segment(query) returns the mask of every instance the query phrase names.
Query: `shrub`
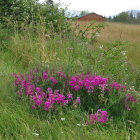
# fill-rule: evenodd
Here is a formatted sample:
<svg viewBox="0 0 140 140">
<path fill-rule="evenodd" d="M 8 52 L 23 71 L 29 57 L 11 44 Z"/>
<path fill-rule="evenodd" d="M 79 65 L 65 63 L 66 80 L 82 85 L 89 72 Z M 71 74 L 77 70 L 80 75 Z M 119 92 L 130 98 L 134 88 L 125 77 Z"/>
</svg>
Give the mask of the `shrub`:
<svg viewBox="0 0 140 140">
<path fill-rule="evenodd" d="M 120 84 L 116 82 L 111 82 L 111 79 L 105 78 L 97 75 L 85 74 L 81 74 L 70 77 L 65 74 L 62 72 L 58 72 L 57 74 L 53 75 L 48 71 L 42 71 L 38 69 L 31 71 L 27 74 L 22 75 L 14 74 L 15 80 L 15 84 L 17 88 L 17 93 L 21 96 L 19 97 L 23 98 L 27 97 L 30 103 L 31 103 L 32 109 L 40 109 L 44 108 L 44 110 L 48 111 L 52 110 L 56 112 L 59 110 L 59 107 L 65 108 L 71 106 L 71 107 L 75 107 L 79 106 L 83 111 L 86 111 L 90 113 L 97 111 L 94 116 L 98 116 L 98 114 L 102 114 L 102 110 L 98 110 L 99 108 L 106 109 L 112 116 L 116 116 L 122 114 L 126 108 L 126 110 L 131 110 L 132 108 L 131 104 L 135 105 L 138 101 L 138 99 L 132 94 L 133 93 L 129 94 L 128 93 L 127 87 Z M 101 120 L 95 119 L 101 122 L 102 118 Z M 107 119 L 107 114 L 106 117 Z M 104 121 L 105 122 L 108 120 Z"/>
<path fill-rule="evenodd" d="M 52 32 L 62 34 L 68 31 L 70 31 L 70 21 L 68 21 L 66 16 L 65 15 L 65 9 L 59 8 L 59 4 L 57 4 L 52 1 L 54 3 L 52 4 L 48 2 L 40 3 L 39 4 L 38 0 L 8 0 L 0 3 L 0 18 L 1 16 L 0 22 L 3 26 L 4 28 L 15 29 L 19 31 L 20 31 L 30 24 L 33 25 L 33 29 L 35 30 L 36 25 L 40 24 L 44 24 L 47 30 L 49 30 Z"/>
</svg>

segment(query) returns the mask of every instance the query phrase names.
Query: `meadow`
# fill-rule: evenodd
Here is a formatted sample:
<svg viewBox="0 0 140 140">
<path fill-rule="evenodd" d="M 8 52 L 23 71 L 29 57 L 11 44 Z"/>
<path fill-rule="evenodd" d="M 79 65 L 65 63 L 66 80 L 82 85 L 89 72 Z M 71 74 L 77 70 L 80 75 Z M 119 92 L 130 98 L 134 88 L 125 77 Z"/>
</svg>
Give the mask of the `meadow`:
<svg viewBox="0 0 140 140">
<path fill-rule="evenodd" d="M 108 22 L 110 23 L 106 23 L 105 28 L 101 30 L 100 37 L 98 39 L 98 45 L 102 44 L 103 45 L 107 45 L 111 42 L 118 40 L 120 41 L 124 41 L 128 42 L 126 49 L 127 52 L 128 50 L 127 57 L 128 55 L 128 60 L 131 64 L 133 66 L 140 67 L 140 60 L 138 59 L 140 51 L 140 25 L 119 23 L 114 23 Z M 85 25 L 89 25 L 89 23 L 87 22 L 78 22 L 77 25 L 78 23 L 81 27 L 81 29 L 84 28 Z M 91 26 L 89 31 L 92 31 Z"/>
<path fill-rule="evenodd" d="M 88 124 L 86 123 L 89 118 L 89 112 L 81 110 L 82 106 L 76 107 L 71 106 L 65 109 L 59 108 L 57 114 L 46 111 L 42 111 L 42 108 L 36 109 L 32 109 L 32 105 L 26 96 L 19 96 L 17 93 L 17 89 L 22 85 L 16 87 L 14 83 L 16 78 L 12 77 L 13 73 L 26 75 L 26 73 L 32 69 L 41 69 L 41 72 L 46 70 L 51 74 L 58 72 L 64 72 L 69 78 L 73 76 L 81 74 L 100 75 L 103 77 L 107 77 L 112 83 L 117 82 L 127 87 L 127 94 L 131 93 L 131 94 L 136 96 L 138 101 L 140 98 L 140 62 L 139 58 L 140 48 L 140 41 L 139 37 L 140 33 L 140 25 L 130 25 L 118 23 L 107 23 L 98 35 L 96 41 L 84 40 L 76 36 L 73 32 L 68 34 L 63 37 L 61 34 L 51 37 L 51 34 L 47 33 L 42 25 L 37 26 L 35 33 L 32 27 L 28 26 L 20 32 L 14 31 L 13 33 L 1 28 L 0 39 L 0 115 L 0 139 L 4 140 L 72 140 L 95 139 L 100 140 L 104 139 L 111 140 L 132 140 L 130 139 L 138 140 L 140 137 L 140 126 L 139 122 L 140 118 L 140 106 L 139 102 L 135 103 L 133 99 L 134 108 L 131 110 L 120 109 L 118 103 L 122 103 L 120 99 L 116 100 L 119 102 L 114 102 L 118 97 L 109 97 L 112 99 L 111 104 L 114 107 L 107 110 L 107 107 L 101 108 L 97 108 L 108 111 L 109 117 L 107 123 L 100 123 L 100 122 Z M 86 91 L 80 90 L 68 88 L 66 87 L 67 90 L 71 89 L 70 91 L 76 94 L 80 95 L 80 93 L 89 93 Z M 81 99 L 85 104 L 89 102 L 89 98 L 83 95 L 83 100 Z M 113 109 L 118 111 L 122 111 L 115 116 L 111 115 Z M 113 90 L 114 94 L 118 93 L 122 96 L 125 92 L 121 90 L 116 92 Z M 38 86 L 45 88 L 42 81 L 39 83 L 34 83 Z M 56 88 L 65 90 L 61 84 Z M 56 87 L 50 83 L 46 86 L 50 85 L 55 89 Z M 91 110 L 90 112 L 94 113 L 98 110 Z M 84 23 L 79 23 L 81 28 Z M 95 91 L 100 93 L 100 88 Z M 87 104 L 86 108 L 92 104 Z M 51 82 L 55 82 L 53 78 Z M 96 107 L 96 100 L 94 104 Z"/>
</svg>

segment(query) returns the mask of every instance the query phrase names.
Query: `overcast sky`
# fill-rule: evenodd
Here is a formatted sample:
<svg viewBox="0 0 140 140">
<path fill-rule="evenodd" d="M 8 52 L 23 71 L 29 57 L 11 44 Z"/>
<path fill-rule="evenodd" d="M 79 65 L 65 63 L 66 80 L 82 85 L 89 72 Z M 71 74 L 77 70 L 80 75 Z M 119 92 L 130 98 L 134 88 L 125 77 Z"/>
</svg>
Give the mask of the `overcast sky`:
<svg viewBox="0 0 140 140">
<path fill-rule="evenodd" d="M 94 12 L 98 14 L 100 14 L 104 16 L 108 16 L 115 15 L 123 11 L 132 10 L 132 9 L 135 10 L 133 9 L 137 10 L 140 9 L 140 0 L 60 0 L 61 3 L 63 3 L 67 5 L 69 5 L 69 10 L 79 11 L 86 10 L 91 11 L 89 12 Z M 54 0 L 54 2 L 58 2 L 59 0 Z M 44 0 L 39 0 L 42 1 Z M 64 5 L 63 6 L 64 8 Z"/>
</svg>

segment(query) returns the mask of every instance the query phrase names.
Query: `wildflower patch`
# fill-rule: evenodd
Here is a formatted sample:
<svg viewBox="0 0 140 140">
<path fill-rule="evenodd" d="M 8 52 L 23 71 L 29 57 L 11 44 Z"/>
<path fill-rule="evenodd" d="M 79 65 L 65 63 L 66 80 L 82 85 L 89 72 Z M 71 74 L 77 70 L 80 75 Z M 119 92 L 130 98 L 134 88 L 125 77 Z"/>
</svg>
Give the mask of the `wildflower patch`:
<svg viewBox="0 0 140 140">
<path fill-rule="evenodd" d="M 128 93 L 127 87 L 115 81 L 110 82 L 113 79 L 106 78 L 98 75 L 86 74 L 82 74 L 71 76 L 71 77 L 62 72 L 58 72 L 52 75 L 49 71 L 44 71 L 37 69 L 29 71 L 31 72 L 24 74 L 12 74 L 15 79 L 15 85 L 17 90 L 17 94 L 23 98 L 26 96 L 28 99 L 32 109 L 42 109 L 46 111 L 53 111 L 57 112 L 59 108 L 77 107 L 84 111 L 90 112 L 89 120 L 86 124 L 93 124 L 97 122 L 104 123 L 108 121 L 109 114 L 113 116 L 117 116 L 118 112 L 122 113 L 121 111 L 127 110 L 128 111 L 132 110 L 134 105 L 140 101 L 132 93 Z"/>
</svg>

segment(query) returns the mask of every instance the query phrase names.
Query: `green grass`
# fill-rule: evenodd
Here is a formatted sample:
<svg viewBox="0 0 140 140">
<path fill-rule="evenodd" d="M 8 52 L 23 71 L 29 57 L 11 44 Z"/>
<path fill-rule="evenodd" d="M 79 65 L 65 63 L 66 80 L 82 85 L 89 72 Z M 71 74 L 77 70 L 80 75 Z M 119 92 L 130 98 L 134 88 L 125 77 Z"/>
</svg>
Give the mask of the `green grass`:
<svg viewBox="0 0 140 140">
<path fill-rule="evenodd" d="M 46 114 L 42 119 L 41 114 L 40 114 L 36 111 L 31 110 L 30 106 L 23 100 L 19 100 L 15 93 L 15 90 L 13 86 L 9 80 L 11 80 L 7 77 L 8 78 L 3 78 L 3 82 L 1 82 L 0 93 L 1 97 L 0 108 L 1 117 L 0 118 L 0 125 L 1 139 L 4 140 L 22 140 L 35 139 L 40 140 L 38 139 L 44 140 L 48 139 L 49 140 L 61 140 L 66 140 L 64 139 L 73 140 L 89 139 L 99 139 L 97 140 L 106 139 L 115 140 L 119 139 L 122 140 L 131 138 L 133 139 L 137 139 L 140 137 L 138 129 L 138 124 L 136 124 L 130 123 L 130 124 L 129 128 L 126 123 L 122 119 L 121 121 L 117 120 L 114 122 L 111 118 L 110 120 L 107 124 L 103 125 L 98 124 L 91 126 L 82 126 L 82 124 L 85 124 L 86 118 L 86 114 L 82 112 L 79 110 L 68 110 L 67 113 L 60 112 L 58 116 L 52 116 L 46 113 Z M 65 121 L 61 121 L 61 118 L 65 118 Z M 40 134 L 37 136 L 34 133 Z M 76 124 L 81 124 L 81 126 L 80 126 Z"/>
<path fill-rule="evenodd" d="M 66 113 L 62 112 L 55 116 L 47 113 L 43 114 L 35 110 L 32 110 L 30 106 L 24 99 L 22 100 L 16 95 L 16 91 L 13 84 L 13 79 L 11 76 L 12 73 L 22 73 L 26 72 L 31 68 L 38 66 L 43 66 L 57 70 L 63 71 L 71 75 L 74 74 L 83 72 L 84 73 L 90 72 L 95 74 L 99 74 L 117 80 L 118 82 L 125 83 L 130 86 L 137 85 L 139 90 L 139 85 L 136 79 L 138 76 L 138 70 L 133 73 L 133 67 L 127 63 L 127 59 L 120 53 L 125 50 L 125 43 L 124 46 L 120 44 L 120 48 L 113 49 L 114 44 L 110 43 L 106 45 L 101 50 L 99 47 L 101 44 L 97 47 L 93 45 L 86 43 L 71 36 L 68 38 L 64 39 L 57 37 L 51 40 L 47 38 L 44 32 L 38 31 L 38 35 L 34 35 L 27 30 L 21 34 L 16 33 L 11 35 L 4 30 L 1 34 L 2 37 L 0 45 L 0 115 L 0 139 L 3 140 L 70 140 L 96 139 L 99 140 L 105 139 L 110 140 L 120 140 L 139 139 L 140 135 L 140 126 L 138 122 L 140 118 L 140 114 L 138 111 L 136 115 L 132 114 L 130 118 L 132 118 L 129 122 L 129 120 L 121 119 L 110 118 L 108 123 L 103 125 L 99 124 L 94 125 L 90 126 L 81 126 L 86 123 L 87 117 L 87 113 L 81 111 L 77 109 L 68 109 Z M 139 45 L 135 45 L 133 48 L 129 49 L 127 54 L 128 58 L 134 65 L 139 63 L 133 54 L 131 57 L 131 53 L 137 51 Z M 61 121 L 61 118 L 65 118 L 65 121 Z M 37 136 L 33 133 L 40 134 Z M 81 124 L 80 126 L 76 124 Z"/>
</svg>

